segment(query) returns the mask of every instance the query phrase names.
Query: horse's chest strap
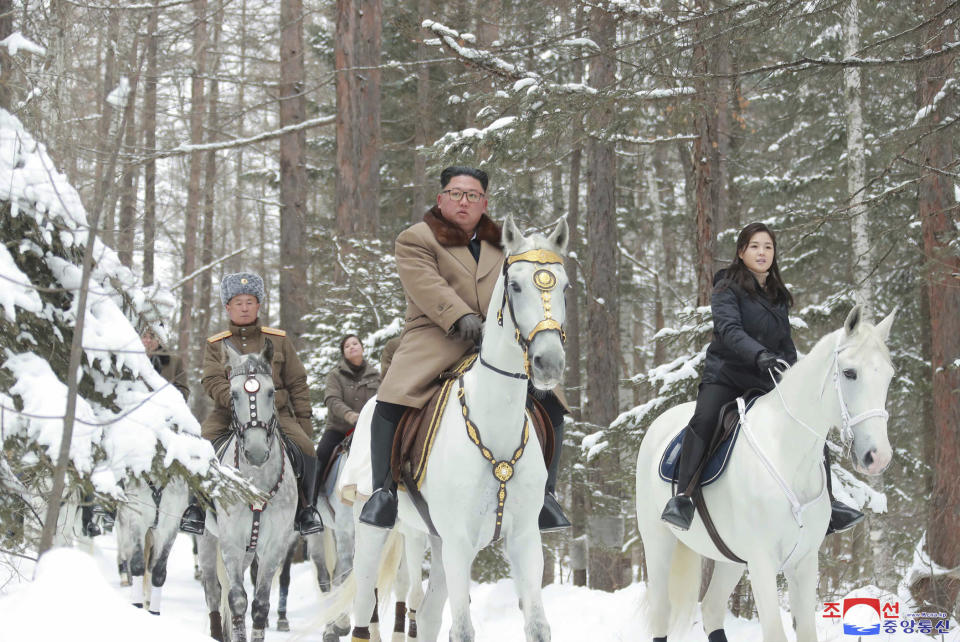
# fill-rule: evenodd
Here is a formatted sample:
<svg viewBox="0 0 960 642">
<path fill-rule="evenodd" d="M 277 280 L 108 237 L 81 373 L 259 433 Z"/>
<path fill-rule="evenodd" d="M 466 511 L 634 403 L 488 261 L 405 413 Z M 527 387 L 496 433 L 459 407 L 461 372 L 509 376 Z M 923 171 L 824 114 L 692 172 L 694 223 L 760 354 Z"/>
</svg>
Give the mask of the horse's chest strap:
<svg viewBox="0 0 960 642">
<path fill-rule="evenodd" d="M 162 495 L 165 485 L 157 487 L 153 483 L 148 481 L 148 485 L 151 491 L 152 498 L 156 508 L 155 515 L 152 527 L 156 528 L 158 524 L 160 510 L 160 504 L 162 499 Z"/>
<path fill-rule="evenodd" d="M 271 499 L 275 496 L 279 489 L 284 478 L 286 456 L 284 451 L 282 439 L 279 440 L 280 448 L 280 455 L 281 467 L 279 476 L 276 482 L 262 502 L 256 503 L 251 503 L 252 519 L 250 539 L 246 549 L 247 552 L 255 552 L 257 548 L 260 532 L 260 525 L 262 513 Z"/>
<path fill-rule="evenodd" d="M 492 472 L 499 484 L 497 495 L 497 505 L 495 529 L 491 542 L 499 539 L 502 526 L 504 508 L 507 495 L 507 482 L 513 477 L 515 465 L 522 455 L 529 439 L 529 422 L 525 414 L 520 446 L 515 451 L 511 460 L 497 460 L 489 449 L 483 443 L 477 426 L 471 421 L 465 399 L 465 394 L 462 374 L 458 379 L 458 398 L 460 403 L 468 437 L 478 448 L 481 454 L 492 466 Z"/>
</svg>

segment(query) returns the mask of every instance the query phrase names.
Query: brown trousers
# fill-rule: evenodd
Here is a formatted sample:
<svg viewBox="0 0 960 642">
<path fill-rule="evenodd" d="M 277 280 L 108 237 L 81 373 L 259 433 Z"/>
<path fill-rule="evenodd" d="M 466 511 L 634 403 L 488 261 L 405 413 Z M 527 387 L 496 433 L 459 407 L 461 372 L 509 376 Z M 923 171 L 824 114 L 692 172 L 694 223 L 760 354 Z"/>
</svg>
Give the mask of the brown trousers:
<svg viewBox="0 0 960 642">
<path fill-rule="evenodd" d="M 282 431 L 300 450 L 303 455 L 314 456 L 314 445 L 312 441 L 305 433 L 295 418 L 285 413 L 278 413 L 277 417 Z M 212 442 L 229 433 L 230 416 L 226 411 L 214 410 L 201 425 L 201 436 Z"/>
</svg>

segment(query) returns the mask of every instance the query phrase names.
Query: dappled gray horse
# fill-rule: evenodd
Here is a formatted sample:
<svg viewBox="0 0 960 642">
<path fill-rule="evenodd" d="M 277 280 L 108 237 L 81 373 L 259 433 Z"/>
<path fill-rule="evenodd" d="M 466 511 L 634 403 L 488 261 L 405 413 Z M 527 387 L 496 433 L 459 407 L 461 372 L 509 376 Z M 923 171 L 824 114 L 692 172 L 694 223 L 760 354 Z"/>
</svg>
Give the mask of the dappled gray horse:
<svg viewBox="0 0 960 642">
<path fill-rule="evenodd" d="M 243 572 L 256 557 L 259 569 L 252 607 L 253 641 L 263 640 L 269 609 L 269 594 L 272 581 L 296 535 L 293 526 L 298 497 L 296 479 L 282 439 L 274 405 L 274 387 L 270 365 L 273 354 L 273 343 L 267 338 L 262 353 L 242 355 L 227 342 L 225 353 L 229 361 L 232 404 L 231 434 L 223 451 L 223 463 L 237 468 L 241 476 L 260 491 L 260 498 L 252 503 L 214 499 L 215 521 L 208 513 L 206 534 L 199 538 L 199 552 L 205 596 L 210 614 L 210 635 L 218 640 L 227 639 L 246 642 L 245 619 L 247 596 L 243 586 Z M 229 590 L 224 605 L 218 570 L 222 571 Z M 229 606 L 229 627 L 221 627 Z M 222 560 L 222 569 L 218 569 L 218 557 Z"/>
</svg>

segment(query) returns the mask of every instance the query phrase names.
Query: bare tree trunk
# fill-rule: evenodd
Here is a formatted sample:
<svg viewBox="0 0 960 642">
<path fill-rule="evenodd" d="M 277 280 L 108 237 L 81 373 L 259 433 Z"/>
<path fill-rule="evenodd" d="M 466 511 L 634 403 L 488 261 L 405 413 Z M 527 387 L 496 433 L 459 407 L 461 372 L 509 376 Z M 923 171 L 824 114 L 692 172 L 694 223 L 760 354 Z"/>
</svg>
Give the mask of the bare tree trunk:
<svg viewBox="0 0 960 642">
<path fill-rule="evenodd" d="M 7 49 L 0 46 L 0 108 L 10 111 L 13 97 L 11 87 L 13 66 Z M 12 0 L 0 0 L 0 40 L 4 39 L 13 33 L 13 18 L 14 10 Z"/>
<path fill-rule="evenodd" d="M 596 429 L 606 427 L 617 416 L 620 354 L 618 330 L 619 311 L 617 231 L 615 193 L 616 162 L 614 145 L 599 138 L 612 120 L 614 106 L 607 100 L 592 108 L 588 118 L 588 132 L 592 135 L 588 142 L 587 283 L 587 311 L 590 329 L 585 418 Z M 617 475 L 609 474 L 620 467 L 615 447 L 596 458 L 590 469 L 592 486 L 601 492 L 591 498 L 588 528 L 589 544 L 589 586 L 605 590 L 614 590 L 622 586 L 622 555 L 620 551 L 624 530 L 621 490 Z M 615 60 L 608 53 L 615 41 L 616 27 L 612 14 L 594 7 L 589 14 L 590 37 L 599 45 L 600 52 L 591 62 L 590 85 L 602 93 L 615 82 Z"/>
<path fill-rule="evenodd" d="M 97 131 L 97 144 L 102 145 L 110 139 L 111 124 L 113 119 L 113 108 L 106 98 L 116 85 L 116 45 L 119 38 L 120 26 L 120 10 L 112 8 L 108 10 L 108 21 L 102 92 L 99 107 L 101 111 Z M 98 149 L 96 154 L 94 203 L 96 209 L 101 209 L 106 199 L 108 189 L 114 180 L 113 171 L 107 167 L 112 148 L 108 146 L 107 149 Z M 114 219 L 113 212 L 108 212 L 103 218 L 104 222 L 103 239 L 109 245 L 113 246 L 113 237 Z"/>
<path fill-rule="evenodd" d="M 427 209 L 426 158 L 425 149 L 428 143 L 428 131 L 427 127 L 430 110 L 430 88 L 429 84 L 430 66 L 424 62 L 429 56 L 429 52 L 424 42 L 425 37 L 422 29 L 420 29 L 417 47 L 417 58 L 420 63 L 417 69 L 417 115 L 415 126 L 414 143 L 415 141 L 413 183 L 414 187 L 413 206 L 411 213 L 411 223 L 419 222 Z M 427 16 L 432 15 L 431 0 L 417 0 L 417 6 L 418 26 Z"/>
<path fill-rule="evenodd" d="M 204 76 L 206 72 L 206 52 L 208 44 L 207 21 L 207 0 L 193 0 L 194 20 L 193 66 L 191 82 L 191 108 L 190 117 L 191 145 L 200 145 L 203 141 L 203 126 L 205 106 L 204 99 Z M 204 153 L 200 151 L 192 151 L 190 158 L 190 170 L 185 211 L 185 238 L 182 268 L 183 276 L 191 274 L 196 268 L 196 255 L 198 224 L 200 201 L 200 184 L 204 163 Z M 178 348 L 185 369 L 189 372 L 191 363 L 193 330 L 192 319 L 194 304 L 195 283 L 191 280 L 183 284 L 180 312 L 180 323 L 178 341 Z"/>
<path fill-rule="evenodd" d="M 337 0 L 337 16 L 335 50 L 337 110 L 337 179 L 336 194 L 337 232 L 342 238 L 357 235 L 368 236 L 374 234 L 378 227 L 380 123 L 380 71 L 382 0 Z"/>
<path fill-rule="evenodd" d="M 716 150 L 718 146 L 716 127 L 716 115 L 717 97 L 706 78 L 709 71 L 708 49 L 705 43 L 706 34 L 703 19 L 695 22 L 693 53 L 694 84 L 697 102 L 695 121 L 696 138 L 693 143 L 692 161 L 694 173 L 696 221 L 697 277 L 697 306 L 709 305 L 714 267 L 714 245 L 716 202 L 715 182 L 719 182 Z M 710 0 L 694 0 L 700 16 L 709 12 Z"/>
<path fill-rule="evenodd" d="M 239 80 L 237 90 L 237 117 L 236 128 L 238 137 L 243 139 L 244 135 L 245 88 L 247 48 L 247 0 L 241 0 L 239 35 L 240 39 L 240 55 L 239 59 L 240 69 Z M 236 185 L 233 199 L 234 211 L 234 224 L 230 226 L 234 236 L 234 248 L 243 247 L 243 226 L 242 221 L 246 221 L 245 211 L 243 182 L 244 160 L 244 149 L 241 145 L 236 151 L 235 162 L 236 166 L 235 181 Z M 226 265 L 226 271 L 231 274 L 241 270 L 241 257 L 237 256 L 230 259 Z"/>
<path fill-rule="evenodd" d="M 933 418 L 935 433 L 934 487 L 930 503 L 932 507 L 927 546 L 931 561 L 945 568 L 957 568 L 960 563 L 960 486 L 957 482 L 960 465 L 960 405 L 957 401 L 957 392 L 960 388 L 960 369 L 954 361 L 960 353 L 960 283 L 950 275 L 960 273 L 960 258 L 952 247 L 960 233 L 960 213 L 954 193 L 954 180 L 940 172 L 948 171 L 956 159 L 951 136 L 937 131 L 947 123 L 955 102 L 947 96 L 934 105 L 934 98 L 942 91 L 946 79 L 952 77 L 957 54 L 952 53 L 934 58 L 919 64 L 918 107 L 931 110 L 920 123 L 919 160 L 922 166 L 918 203 L 925 260 L 931 333 Z M 918 0 L 918 12 L 931 22 L 921 33 L 920 51 L 941 51 L 946 43 L 954 41 L 956 12 L 945 11 L 946 0 Z M 930 582 L 930 594 L 923 596 L 928 602 L 948 611 L 957 612 L 960 582 L 938 579 Z"/>
<path fill-rule="evenodd" d="M 646 193 L 653 216 L 652 223 L 655 235 L 655 241 L 654 248 L 662 250 L 664 241 L 664 228 L 663 213 L 660 202 L 660 194 L 657 183 L 656 165 L 652 152 L 644 164 L 644 176 L 646 183 Z M 654 309 L 654 333 L 659 332 L 665 325 L 662 293 L 660 280 L 662 271 L 658 270 L 654 272 L 654 290 L 655 294 Z M 664 363 L 666 359 L 666 347 L 663 341 L 657 339 L 654 349 L 653 362 L 655 366 Z"/>
<path fill-rule="evenodd" d="M 154 0 L 154 7 L 149 14 L 147 30 L 147 66 L 144 89 L 143 112 L 144 145 L 146 154 L 150 157 L 156 150 L 157 82 L 158 78 L 157 63 L 158 44 L 159 0 Z M 154 282 L 154 271 L 156 228 L 156 161 L 152 159 L 146 162 L 144 166 L 143 276 L 144 284 L 149 285 Z"/>
<path fill-rule="evenodd" d="M 306 292 L 306 256 L 305 251 L 307 183 L 305 154 L 306 142 L 305 132 L 301 130 L 283 135 L 280 140 L 280 169 L 281 231 L 280 304 L 281 323 L 296 344 L 304 329 L 302 318 L 307 311 Z M 302 92 L 305 85 L 305 74 L 303 40 L 303 0 L 281 0 L 281 43 L 280 126 L 285 127 L 305 121 L 305 99 Z"/>
<path fill-rule="evenodd" d="M 139 12 L 131 24 L 136 34 L 128 58 L 128 78 L 130 90 L 124 109 L 125 113 L 124 150 L 126 157 L 121 181 L 120 200 L 120 214 L 117 238 L 118 257 L 123 265 L 132 268 L 134 247 L 137 197 L 137 183 L 139 164 L 134 162 L 136 148 L 137 134 L 135 118 L 136 110 L 136 98 L 140 72 L 140 66 L 138 59 L 141 38 L 139 28 L 142 21 Z"/>
<path fill-rule="evenodd" d="M 203 197 L 202 240 L 200 266 L 210 265 L 214 259 L 217 169 L 216 151 L 210 149 L 206 154 L 203 182 L 204 186 Z M 211 310 L 212 270 L 207 270 L 197 278 L 199 323 L 198 336 L 207 336 L 210 328 Z M 216 142 L 219 138 L 219 83 L 215 72 L 209 80 L 209 90 L 207 98 L 207 115 L 208 131 L 207 142 Z M 217 10 L 213 24 L 213 56 L 209 62 L 211 70 L 217 70 L 219 66 L 219 55 L 223 16 L 223 10 Z M 241 218 L 234 223 L 239 225 Z"/>
</svg>

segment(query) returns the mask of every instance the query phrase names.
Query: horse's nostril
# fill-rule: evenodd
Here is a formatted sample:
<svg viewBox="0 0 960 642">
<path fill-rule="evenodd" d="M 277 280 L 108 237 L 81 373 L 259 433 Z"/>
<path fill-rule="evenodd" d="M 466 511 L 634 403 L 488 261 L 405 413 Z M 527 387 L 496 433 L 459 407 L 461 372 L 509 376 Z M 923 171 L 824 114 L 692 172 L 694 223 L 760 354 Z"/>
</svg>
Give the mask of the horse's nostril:
<svg viewBox="0 0 960 642">
<path fill-rule="evenodd" d="M 867 467 L 869 467 L 873 464 L 874 460 L 874 455 L 875 451 L 871 450 L 865 454 L 864 458 L 864 462 Z"/>
<path fill-rule="evenodd" d="M 543 360 L 541 356 L 535 356 L 533 360 L 534 367 L 541 368 L 543 367 Z"/>
</svg>

